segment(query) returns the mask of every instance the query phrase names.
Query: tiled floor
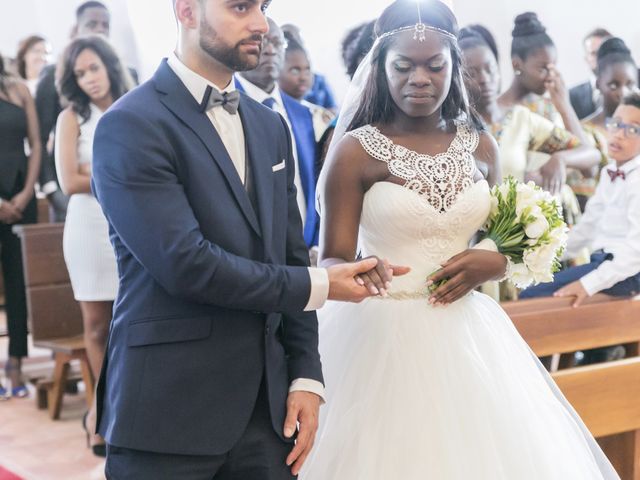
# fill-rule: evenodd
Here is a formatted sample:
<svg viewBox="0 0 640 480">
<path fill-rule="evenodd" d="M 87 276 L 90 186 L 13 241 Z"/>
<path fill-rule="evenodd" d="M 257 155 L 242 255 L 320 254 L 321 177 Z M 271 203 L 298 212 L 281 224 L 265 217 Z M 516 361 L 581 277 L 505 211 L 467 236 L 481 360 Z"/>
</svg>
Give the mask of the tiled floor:
<svg viewBox="0 0 640 480">
<path fill-rule="evenodd" d="M 54 421 L 50 419 L 46 410 L 37 410 L 33 393 L 29 399 L 13 399 L 0 403 L 0 464 L 27 480 L 104 480 L 104 461 L 94 456 L 86 446 L 86 440 L 80 423 L 86 407 L 83 392 L 76 395 L 65 395 L 60 420 Z M 25 374 L 38 376 L 52 368 L 49 351 L 30 348 L 30 360 L 24 364 Z M 0 337 L 0 380 L 6 387 L 6 380 L 4 376 L 4 365 L 7 353 L 8 337 Z M 4 330 L 4 312 L 0 311 L 0 331 Z"/>
</svg>

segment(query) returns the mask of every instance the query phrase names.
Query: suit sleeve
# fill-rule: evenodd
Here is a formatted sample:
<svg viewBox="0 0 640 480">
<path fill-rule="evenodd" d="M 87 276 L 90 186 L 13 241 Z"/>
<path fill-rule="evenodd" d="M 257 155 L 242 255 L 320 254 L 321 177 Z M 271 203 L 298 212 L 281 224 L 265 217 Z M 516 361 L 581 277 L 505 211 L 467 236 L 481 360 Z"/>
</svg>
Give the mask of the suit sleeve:
<svg viewBox="0 0 640 480">
<path fill-rule="evenodd" d="M 297 311 L 283 314 L 283 343 L 288 359 L 289 381 L 293 382 L 299 379 L 310 379 L 323 383 L 320 358 L 318 350 L 318 324 L 316 312 L 309 312 Z M 293 156 L 293 149 L 288 127 L 284 118 L 280 117 L 283 125 L 283 131 L 287 144 L 287 163 L 288 212 L 286 258 L 287 265 L 309 267 L 309 252 L 303 237 L 302 221 L 297 201 L 297 192 L 294 181 L 296 165 Z"/>
<path fill-rule="evenodd" d="M 55 87 L 55 68 L 51 65 L 43 71 L 37 87 L 35 99 L 37 113 L 39 121 L 42 150 L 41 159 L 40 184 L 43 186 L 50 182 L 57 182 L 55 163 L 52 155 L 48 152 L 47 147 L 50 134 L 54 127 L 61 109 L 59 97 Z"/>
<path fill-rule="evenodd" d="M 310 294 L 310 276 L 305 266 L 284 266 L 263 264 L 230 253 L 204 238 L 177 172 L 176 154 L 160 128 L 138 114 L 124 109 L 115 109 L 105 114 L 98 125 L 94 140 L 93 189 L 111 227 L 121 242 L 144 268 L 170 295 L 190 301 L 235 309 L 270 313 L 302 310 L 307 302 Z"/>
</svg>

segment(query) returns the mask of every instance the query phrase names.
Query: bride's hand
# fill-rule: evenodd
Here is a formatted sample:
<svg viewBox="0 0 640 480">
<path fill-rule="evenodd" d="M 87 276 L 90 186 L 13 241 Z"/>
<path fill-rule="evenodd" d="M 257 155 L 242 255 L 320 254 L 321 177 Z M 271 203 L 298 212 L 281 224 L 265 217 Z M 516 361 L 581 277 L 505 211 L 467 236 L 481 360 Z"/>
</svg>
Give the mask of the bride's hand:
<svg viewBox="0 0 640 480">
<path fill-rule="evenodd" d="M 441 269 L 437 271 L 428 278 L 427 284 L 431 285 L 442 280 L 447 280 L 445 284 L 436 289 L 430 297 L 429 302 L 433 305 L 446 305 L 454 302 L 462 297 L 478 286 L 487 281 L 501 278 L 505 273 L 507 266 L 506 257 L 502 254 L 480 249 L 469 249 L 453 257 L 443 264 Z"/>
<path fill-rule="evenodd" d="M 384 296 L 391 287 L 392 277 L 404 275 L 410 271 L 409 267 L 390 265 L 386 259 L 382 259 L 372 256 L 365 259 L 374 258 L 378 260 L 376 267 L 365 273 L 356 276 L 356 282 L 362 286 L 365 286 L 372 295 L 380 295 Z"/>
</svg>

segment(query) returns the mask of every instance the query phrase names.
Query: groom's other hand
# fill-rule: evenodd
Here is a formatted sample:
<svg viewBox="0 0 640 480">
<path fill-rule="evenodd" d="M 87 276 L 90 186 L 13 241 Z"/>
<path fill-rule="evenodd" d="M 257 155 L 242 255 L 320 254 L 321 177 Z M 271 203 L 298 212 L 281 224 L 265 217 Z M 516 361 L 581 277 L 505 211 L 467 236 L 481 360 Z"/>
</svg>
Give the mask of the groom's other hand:
<svg viewBox="0 0 640 480">
<path fill-rule="evenodd" d="M 315 439 L 318 426 L 318 419 L 320 403 L 320 397 L 313 393 L 301 391 L 294 391 L 289 394 L 287 401 L 287 414 L 284 426 L 284 433 L 285 437 L 290 438 L 295 434 L 297 424 L 299 429 L 295 445 L 291 452 L 286 459 L 286 464 L 291 467 L 292 475 L 298 475 L 299 472 L 312 449 Z"/>
</svg>

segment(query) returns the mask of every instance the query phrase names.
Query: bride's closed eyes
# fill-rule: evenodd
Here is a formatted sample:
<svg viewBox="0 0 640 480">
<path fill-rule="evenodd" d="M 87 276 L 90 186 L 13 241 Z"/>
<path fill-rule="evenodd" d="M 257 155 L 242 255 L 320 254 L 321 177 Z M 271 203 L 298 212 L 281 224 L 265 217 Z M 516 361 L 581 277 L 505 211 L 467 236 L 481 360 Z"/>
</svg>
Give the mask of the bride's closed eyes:
<svg viewBox="0 0 640 480">
<path fill-rule="evenodd" d="M 429 60 L 427 64 L 427 68 L 434 73 L 437 73 L 441 71 L 445 68 L 447 64 L 446 60 L 442 57 Z M 397 60 L 393 62 L 393 66 L 396 71 L 400 73 L 408 73 L 415 65 L 412 61 L 408 60 Z"/>
</svg>

